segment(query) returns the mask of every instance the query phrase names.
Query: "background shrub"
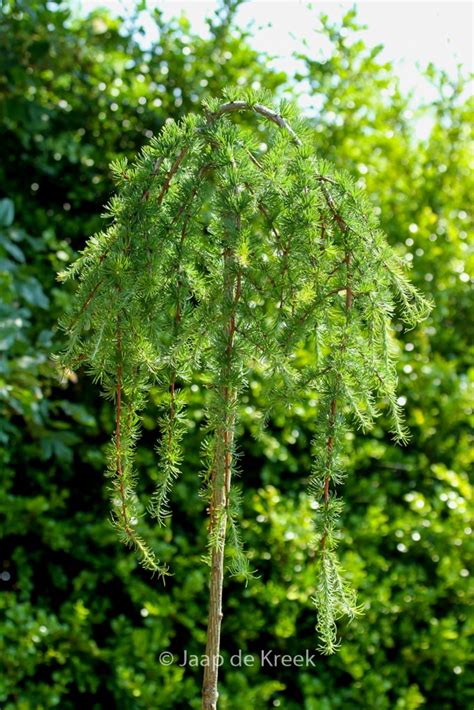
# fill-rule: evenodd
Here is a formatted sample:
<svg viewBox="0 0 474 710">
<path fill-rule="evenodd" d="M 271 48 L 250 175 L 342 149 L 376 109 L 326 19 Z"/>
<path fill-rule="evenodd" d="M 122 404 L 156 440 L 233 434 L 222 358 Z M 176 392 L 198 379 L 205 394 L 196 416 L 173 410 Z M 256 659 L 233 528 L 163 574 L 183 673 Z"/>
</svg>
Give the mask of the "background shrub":
<svg viewBox="0 0 474 710">
<path fill-rule="evenodd" d="M 325 64 L 305 54 L 296 78 L 272 70 L 233 21 L 238 2 L 225 2 L 210 23 L 209 38 L 198 37 L 184 19 L 167 21 L 156 11 L 159 39 L 148 47 L 134 25 L 99 11 L 77 19 L 65 3 L 12 0 L 2 3 L 0 31 L 0 190 L 0 457 L 1 485 L 0 704 L 8 710 L 46 708 L 198 708 L 201 669 L 159 666 L 159 651 L 203 653 L 207 571 L 201 562 L 206 536 L 196 473 L 199 469 L 197 433 L 192 433 L 184 475 L 177 485 L 171 527 L 148 530 L 159 557 L 170 562 L 174 575 L 165 589 L 149 577 L 117 540 L 109 523 L 103 449 L 113 426 L 111 409 L 84 376 L 61 383 L 49 355 L 62 346 L 55 324 L 70 295 L 56 286 L 55 276 L 100 226 L 100 213 L 112 188 L 107 164 L 117 155 L 131 157 L 167 120 L 192 110 L 206 94 L 216 95 L 225 85 L 258 82 L 273 92 L 288 95 L 305 80 L 321 106 L 312 113 L 316 151 L 357 175 L 373 199 L 391 243 L 413 264 L 412 278 L 437 304 L 429 320 L 415 331 L 399 333 L 401 382 L 412 439 L 403 450 L 392 445 L 382 421 L 370 435 L 351 436 L 347 443 L 348 477 L 341 554 L 367 613 L 342 630 L 344 643 L 338 656 L 317 658 L 317 669 L 224 668 L 221 686 L 221 710 L 257 707 L 315 710 L 352 707 L 403 708 L 466 708 L 472 700 L 467 669 L 472 618 L 469 603 L 472 510 L 468 472 L 472 463 L 472 301 L 468 206 L 473 187 L 469 170 L 472 103 L 466 101 L 464 77 L 454 80 L 431 66 L 426 70 L 438 93 L 430 106 L 415 105 L 415 113 L 430 115 L 433 124 L 427 140 L 417 139 L 412 118 L 413 100 L 401 93 L 393 67 L 379 59 L 379 49 L 365 46 L 354 11 L 338 26 L 322 20 L 333 51 Z M 311 511 L 302 490 L 309 471 L 308 447 L 316 411 L 303 405 L 292 419 L 277 411 L 262 443 L 253 437 L 261 384 L 255 379 L 241 415 L 244 481 L 243 532 L 249 554 L 261 577 L 245 587 L 234 580 L 227 581 L 222 647 L 227 654 L 267 649 L 294 654 L 316 647 L 315 620 L 310 598 L 315 589 L 314 562 L 309 546 Z M 154 487 L 157 423 L 150 413 L 138 453 L 144 500 Z M 192 409 L 196 422 L 201 417 L 202 394 L 198 387 Z"/>
</svg>

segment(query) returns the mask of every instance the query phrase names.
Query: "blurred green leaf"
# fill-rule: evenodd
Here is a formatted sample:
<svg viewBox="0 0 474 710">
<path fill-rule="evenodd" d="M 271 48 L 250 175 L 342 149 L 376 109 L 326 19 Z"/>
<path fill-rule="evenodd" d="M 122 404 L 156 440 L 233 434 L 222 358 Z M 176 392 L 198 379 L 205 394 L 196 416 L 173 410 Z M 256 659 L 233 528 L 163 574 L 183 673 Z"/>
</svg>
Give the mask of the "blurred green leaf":
<svg viewBox="0 0 474 710">
<path fill-rule="evenodd" d="M 8 227 L 13 223 L 15 212 L 13 200 L 6 198 L 0 200 L 0 226 L 4 226 Z"/>
</svg>

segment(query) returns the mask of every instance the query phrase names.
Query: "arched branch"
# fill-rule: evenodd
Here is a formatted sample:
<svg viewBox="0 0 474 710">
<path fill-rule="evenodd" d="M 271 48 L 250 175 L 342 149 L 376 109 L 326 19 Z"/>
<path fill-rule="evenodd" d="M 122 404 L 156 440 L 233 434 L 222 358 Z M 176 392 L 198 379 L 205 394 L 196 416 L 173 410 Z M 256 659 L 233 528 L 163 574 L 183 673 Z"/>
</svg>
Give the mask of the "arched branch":
<svg viewBox="0 0 474 710">
<path fill-rule="evenodd" d="M 271 109 L 259 103 L 251 103 L 244 101 L 231 101 L 221 105 L 215 112 L 208 112 L 208 120 L 214 121 L 227 114 L 245 111 L 252 111 L 262 116 L 268 120 L 274 123 L 287 132 L 296 146 L 301 147 L 302 143 L 298 136 L 286 120 L 282 116 Z"/>
</svg>

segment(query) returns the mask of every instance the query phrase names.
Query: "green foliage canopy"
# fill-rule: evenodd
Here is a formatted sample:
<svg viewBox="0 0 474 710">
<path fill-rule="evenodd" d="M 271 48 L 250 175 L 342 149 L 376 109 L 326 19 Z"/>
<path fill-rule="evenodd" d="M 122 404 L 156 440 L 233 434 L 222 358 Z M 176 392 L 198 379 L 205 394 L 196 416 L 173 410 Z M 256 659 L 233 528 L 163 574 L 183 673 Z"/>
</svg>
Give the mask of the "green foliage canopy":
<svg viewBox="0 0 474 710">
<path fill-rule="evenodd" d="M 207 103 L 205 118 L 192 114 L 177 124 L 170 122 L 130 168 L 123 159 L 112 165 L 120 191 L 110 202 L 106 213 L 114 219 L 108 230 L 92 237 L 80 258 L 60 278 L 79 278 L 80 284 L 65 328 L 70 342 L 61 363 L 67 368 L 85 364 L 108 398 L 115 402 L 116 428 L 109 459 L 115 522 L 124 541 L 134 545 L 145 568 L 164 574 L 168 572 L 134 528 L 138 521 L 133 460 L 140 420 L 148 392 L 154 384 L 165 384 L 170 393 L 169 413 L 164 422 L 160 447 L 162 477 L 152 503 L 157 518 L 163 520 L 173 479 L 177 478 L 182 453 L 178 443 L 184 432 L 182 417 L 176 419 L 175 384 L 200 373 L 213 392 L 206 412 L 211 481 L 213 469 L 228 453 L 220 454 L 222 421 L 235 420 L 241 394 L 256 361 L 261 375 L 272 383 L 270 401 L 284 401 L 288 407 L 305 400 L 308 391 L 319 397 L 319 420 L 313 443 L 314 459 L 309 491 L 317 504 L 323 504 L 317 527 L 321 556 L 316 602 L 322 650 L 331 654 L 337 646 L 336 620 L 341 613 L 353 618 L 356 612 L 354 595 L 341 578 L 336 555 L 336 525 L 342 502 L 328 491 L 344 480 L 339 456 L 348 412 L 367 431 L 378 415 L 378 399 L 387 400 L 396 439 L 406 441 L 397 395 L 390 320 L 398 299 L 405 321 L 413 327 L 428 314 L 428 304 L 404 276 L 406 265 L 387 245 L 368 201 L 345 174 L 333 174 L 326 162 L 317 160 L 289 126 L 284 106 L 278 114 L 262 105 L 256 95 L 241 101 L 232 96 L 227 104 Z M 235 125 L 221 119 L 231 112 L 247 110 L 281 123 L 284 130 L 259 154 L 257 144 Z M 295 366 L 294 359 L 301 347 L 313 356 L 305 366 Z M 237 334 L 229 359 L 227 327 L 229 317 Z M 209 221 L 202 223 L 201 210 L 207 212 Z M 235 559 L 243 559 L 240 550 L 234 550 Z M 234 392 L 230 402 L 224 392 Z"/>
</svg>

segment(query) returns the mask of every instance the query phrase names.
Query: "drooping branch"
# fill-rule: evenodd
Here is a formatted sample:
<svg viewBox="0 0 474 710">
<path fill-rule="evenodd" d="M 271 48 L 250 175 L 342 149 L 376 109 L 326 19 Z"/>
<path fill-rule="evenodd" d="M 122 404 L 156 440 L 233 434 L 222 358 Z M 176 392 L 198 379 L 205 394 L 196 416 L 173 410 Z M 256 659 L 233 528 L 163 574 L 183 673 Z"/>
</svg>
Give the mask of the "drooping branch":
<svg viewBox="0 0 474 710">
<path fill-rule="evenodd" d="M 168 413 L 163 416 L 161 420 L 162 438 L 157 448 L 160 460 L 160 468 L 158 484 L 150 502 L 149 508 L 150 514 L 163 524 L 170 513 L 168 504 L 174 481 L 178 478 L 182 456 L 181 447 L 181 442 L 185 429 L 181 414 L 183 407 L 181 401 L 177 399 L 177 365 L 173 355 L 169 380 L 169 404 Z M 182 218 L 179 241 L 176 248 L 174 268 L 176 282 L 174 286 L 175 290 L 174 316 L 172 325 L 173 339 L 177 341 L 179 334 L 182 317 L 182 264 L 187 232 L 193 213 L 193 205 L 202 186 L 201 182 L 204 175 L 209 172 L 211 167 L 209 163 L 205 163 L 194 173 L 194 185 L 187 200 L 182 204 L 169 227 L 173 230 Z"/>
<path fill-rule="evenodd" d="M 185 146 L 181 151 L 169 171 L 166 177 L 157 200 L 157 204 L 161 205 L 166 194 L 171 184 L 172 178 L 177 172 L 179 167 L 189 150 L 189 146 Z"/>
<path fill-rule="evenodd" d="M 116 422 L 115 433 L 116 455 L 116 466 L 118 478 L 118 486 L 120 497 L 121 510 L 123 529 L 127 536 L 131 536 L 131 530 L 128 518 L 126 503 L 123 468 L 122 467 L 121 434 L 122 398 L 122 379 L 123 365 L 122 338 L 120 322 L 118 320 L 117 327 L 117 376 L 116 399 Z"/>
</svg>

